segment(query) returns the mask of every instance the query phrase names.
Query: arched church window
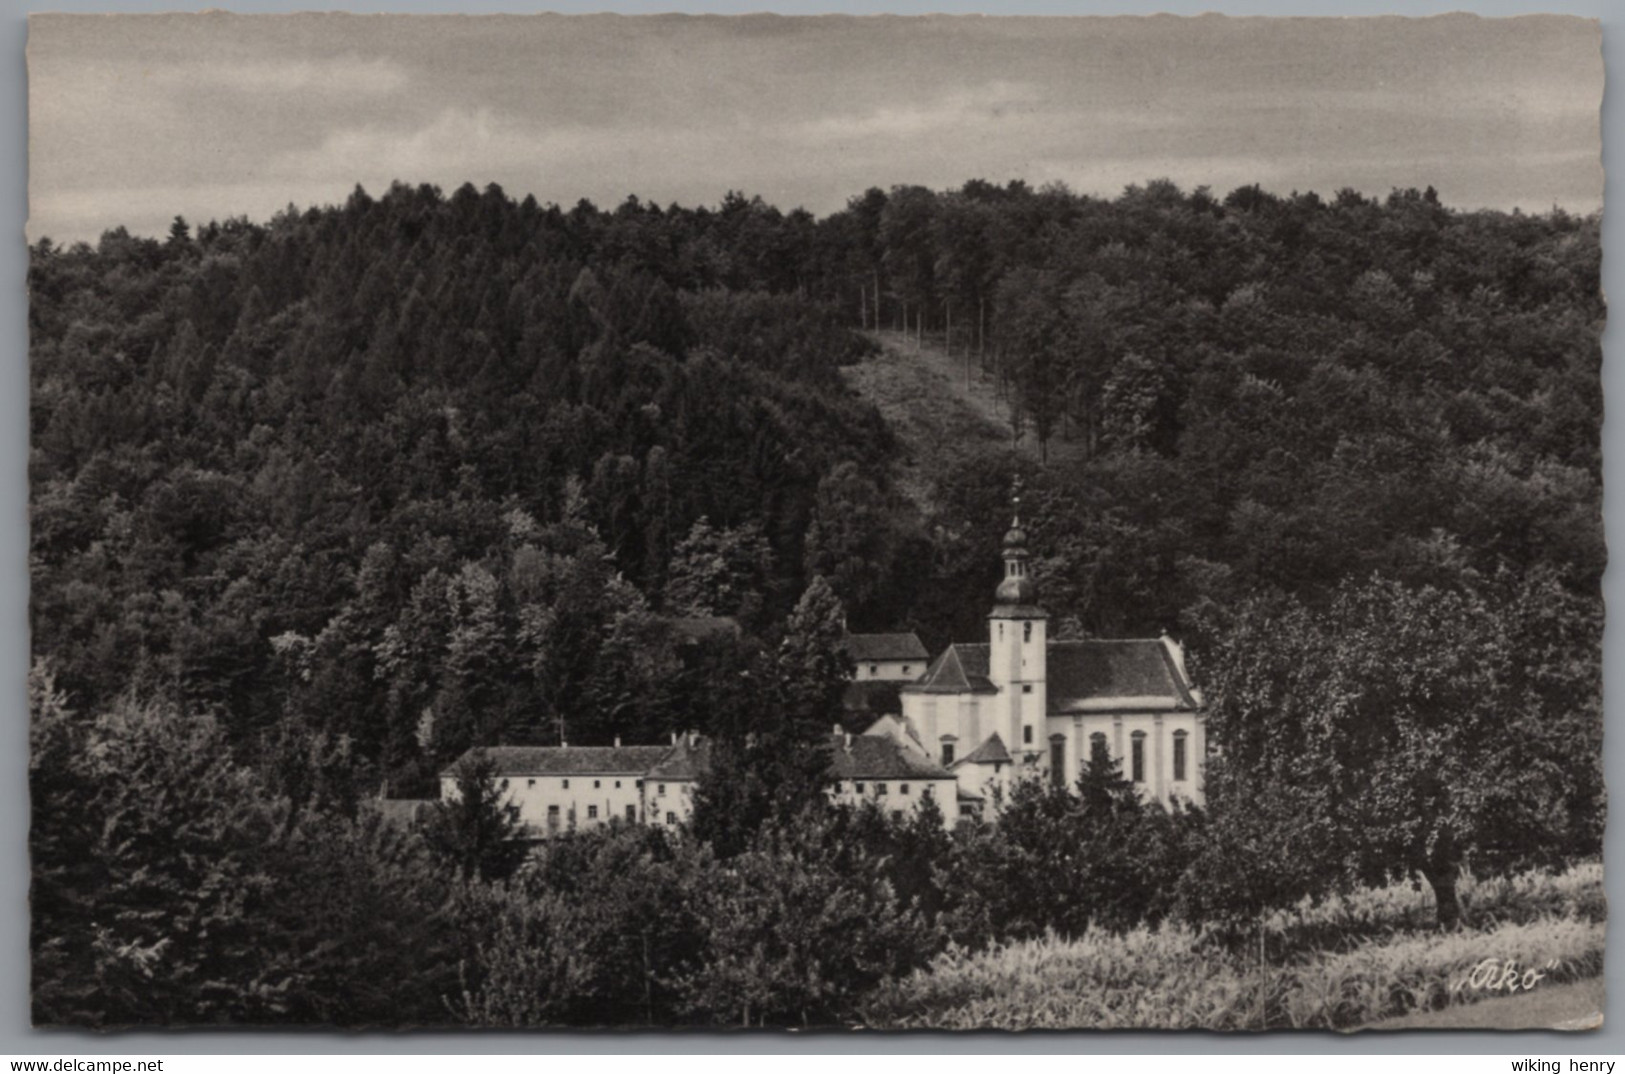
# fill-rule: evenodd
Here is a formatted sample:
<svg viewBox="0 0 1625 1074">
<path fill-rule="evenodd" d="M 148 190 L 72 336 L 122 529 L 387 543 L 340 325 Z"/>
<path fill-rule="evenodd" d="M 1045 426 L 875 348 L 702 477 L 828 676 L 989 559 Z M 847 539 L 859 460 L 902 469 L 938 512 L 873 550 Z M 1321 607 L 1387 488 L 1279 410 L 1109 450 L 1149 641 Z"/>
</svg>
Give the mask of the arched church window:
<svg viewBox="0 0 1625 1074">
<path fill-rule="evenodd" d="M 1030 622 L 1024 622 L 1023 639 L 1024 643 L 1030 642 L 1032 638 L 1032 623 Z"/>
<path fill-rule="evenodd" d="M 1146 734 L 1142 731 L 1134 731 L 1131 738 L 1131 778 L 1134 783 L 1145 783 L 1145 742 Z"/>
<path fill-rule="evenodd" d="M 1090 737 L 1090 760 L 1092 765 L 1103 770 L 1110 762 L 1106 735 L 1102 732 L 1095 732 Z"/>
<path fill-rule="evenodd" d="M 1067 782 L 1066 763 L 1066 741 L 1063 735 L 1057 734 L 1050 737 L 1050 775 L 1052 785 L 1056 787 L 1065 787 Z"/>
<path fill-rule="evenodd" d="M 1173 780 L 1178 781 L 1183 781 L 1187 779 L 1187 732 L 1182 729 L 1173 732 Z"/>
</svg>

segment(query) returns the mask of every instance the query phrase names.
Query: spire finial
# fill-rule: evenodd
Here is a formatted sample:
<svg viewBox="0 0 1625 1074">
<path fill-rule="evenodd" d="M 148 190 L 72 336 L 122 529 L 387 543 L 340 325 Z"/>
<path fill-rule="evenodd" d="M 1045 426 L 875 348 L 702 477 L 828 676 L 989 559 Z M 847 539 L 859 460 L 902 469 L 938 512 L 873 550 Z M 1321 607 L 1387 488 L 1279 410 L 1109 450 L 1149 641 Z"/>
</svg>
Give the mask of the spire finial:
<svg viewBox="0 0 1625 1074">
<path fill-rule="evenodd" d="M 1022 484 L 1021 478 L 1018 474 L 1013 476 L 1011 486 L 1011 499 L 1013 514 L 1012 527 L 1019 527 Z"/>
</svg>

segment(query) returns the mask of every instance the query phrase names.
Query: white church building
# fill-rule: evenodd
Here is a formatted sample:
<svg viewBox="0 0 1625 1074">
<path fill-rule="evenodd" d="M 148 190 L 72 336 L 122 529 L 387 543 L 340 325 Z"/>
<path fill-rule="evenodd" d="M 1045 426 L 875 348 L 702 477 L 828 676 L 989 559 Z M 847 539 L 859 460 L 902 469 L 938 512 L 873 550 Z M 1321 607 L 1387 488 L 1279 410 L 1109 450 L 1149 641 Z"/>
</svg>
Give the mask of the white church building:
<svg viewBox="0 0 1625 1074">
<path fill-rule="evenodd" d="M 1172 638 L 1051 641 L 1030 566 L 1017 495 L 1015 518 L 1003 541 L 1004 577 L 996 589 L 986 642 L 951 644 L 933 660 L 913 634 L 848 635 L 843 647 L 856 666 L 853 689 L 895 689 L 902 713 L 882 715 L 857 736 L 836 727 L 829 740 L 831 800 L 847 804 L 871 802 L 899 819 L 929 800 L 950 827 L 961 817 L 991 815 L 993 797 L 1019 779 L 1042 779 L 1068 788 L 1077 782 L 1086 760 L 1114 761 L 1148 801 L 1201 803 L 1206 736 L 1203 698 L 1187 674 L 1182 648 Z M 618 822 L 676 826 L 690 819 L 697 782 L 709 766 L 709 744 L 695 735 L 674 735 L 670 746 L 506 747 L 472 751 L 441 773 L 442 797 L 456 797 L 459 766 L 481 751 L 492 760 L 509 810 L 536 837 Z"/>
<path fill-rule="evenodd" d="M 1030 568 L 1026 534 L 1020 524 L 1018 495 L 1015 518 L 1003 542 L 1004 577 L 996 589 L 986 642 L 952 644 L 936 657 L 920 677 L 900 688 L 902 719 L 882 718 L 868 733 L 887 733 L 924 752 L 956 776 L 961 813 L 976 813 L 995 787 L 1008 787 L 1012 780 L 1037 777 L 1071 787 L 1087 759 L 1114 760 L 1148 800 L 1202 802 L 1202 763 L 1206 750 L 1203 696 L 1188 678 L 1182 647 L 1172 638 L 1051 641 Z"/>
</svg>

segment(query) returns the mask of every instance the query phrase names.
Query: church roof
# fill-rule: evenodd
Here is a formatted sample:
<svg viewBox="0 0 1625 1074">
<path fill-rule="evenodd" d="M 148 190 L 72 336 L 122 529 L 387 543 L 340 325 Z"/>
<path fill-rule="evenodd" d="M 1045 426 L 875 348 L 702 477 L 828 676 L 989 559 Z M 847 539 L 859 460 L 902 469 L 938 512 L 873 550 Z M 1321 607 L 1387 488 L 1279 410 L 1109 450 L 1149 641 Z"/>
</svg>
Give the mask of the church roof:
<svg viewBox="0 0 1625 1074">
<path fill-rule="evenodd" d="M 844 640 L 845 651 L 855 662 L 913 660 L 926 661 L 930 655 L 915 633 L 904 633 L 877 633 L 847 634 Z"/>
<path fill-rule="evenodd" d="M 996 689 L 988 679 L 988 644 L 961 643 L 951 645 L 931 663 L 922 677 L 914 683 L 904 685 L 901 691 L 912 693 L 956 694 L 969 693 L 995 693 Z"/>
<path fill-rule="evenodd" d="M 1200 707 L 1164 642 L 1159 639 L 1092 639 L 1075 641 L 1050 641 L 1047 646 L 1047 691 L 1049 712 L 1194 709 Z M 937 694 L 984 694 L 998 692 L 988 677 L 989 646 L 984 643 L 960 643 L 949 646 L 930 666 L 919 681 L 902 686 L 903 692 Z"/>
<path fill-rule="evenodd" d="M 495 765 L 495 774 L 499 776 L 568 775 L 616 775 L 640 777 L 674 748 L 672 746 L 507 746 L 487 748 L 483 751 Z M 471 749 L 441 773 L 443 777 L 455 775 L 460 766 L 481 750 Z"/>
<path fill-rule="evenodd" d="M 1199 706 L 1165 644 L 1161 639 L 1093 639 L 1049 642 L 1047 660 L 1048 707 L 1051 712 L 1110 711 L 1124 709 L 1193 709 Z"/>
<path fill-rule="evenodd" d="M 995 732 L 975 750 L 955 762 L 954 767 L 969 764 L 1002 764 L 1011 763 L 1012 759 L 1000 736 Z"/>
</svg>

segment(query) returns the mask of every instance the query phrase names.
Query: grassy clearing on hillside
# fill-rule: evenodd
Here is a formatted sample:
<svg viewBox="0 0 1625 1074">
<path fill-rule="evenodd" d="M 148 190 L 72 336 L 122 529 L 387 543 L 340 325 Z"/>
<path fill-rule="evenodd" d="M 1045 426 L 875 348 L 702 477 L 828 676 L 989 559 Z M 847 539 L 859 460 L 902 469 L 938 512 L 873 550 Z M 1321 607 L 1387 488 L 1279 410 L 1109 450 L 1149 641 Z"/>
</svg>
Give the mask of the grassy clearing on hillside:
<svg viewBox="0 0 1625 1074">
<path fill-rule="evenodd" d="M 1488 958 L 1516 965 L 1535 990 L 1600 974 L 1605 937 L 1600 866 L 1589 865 L 1554 878 L 1533 876 L 1467 885 L 1483 925 L 1453 934 L 1415 928 L 1414 921 L 1430 911 L 1407 885 L 1366 892 L 1277 915 L 1266 922 L 1266 950 L 1292 952 L 1262 960 L 1257 946 L 1245 952 L 1227 951 L 1196 930 L 1177 925 L 1116 935 L 1094 931 L 1073 942 L 1052 937 L 971 954 L 951 950 L 930 969 L 885 987 L 868 1006 L 865 1021 L 874 1028 L 1125 1029 L 1163 1028 L 1234 1030 L 1269 1028 L 1348 1029 L 1416 1011 L 1432 1011 L 1509 993 L 1509 988 L 1474 987 L 1475 972 Z M 1479 969 L 1479 982 L 1498 975 Z"/>
<path fill-rule="evenodd" d="M 958 461 L 1010 449 L 1009 428 L 994 423 L 962 396 L 961 390 L 928 361 L 883 335 L 881 352 L 840 370 L 848 385 L 879 410 L 887 425 L 907 448 L 908 458 L 899 461 L 898 471 L 901 488 L 917 505 L 927 506 L 932 483 L 929 473 L 953 467 Z"/>
</svg>

